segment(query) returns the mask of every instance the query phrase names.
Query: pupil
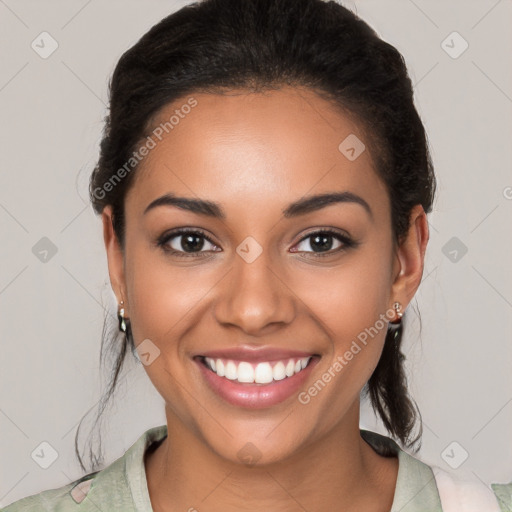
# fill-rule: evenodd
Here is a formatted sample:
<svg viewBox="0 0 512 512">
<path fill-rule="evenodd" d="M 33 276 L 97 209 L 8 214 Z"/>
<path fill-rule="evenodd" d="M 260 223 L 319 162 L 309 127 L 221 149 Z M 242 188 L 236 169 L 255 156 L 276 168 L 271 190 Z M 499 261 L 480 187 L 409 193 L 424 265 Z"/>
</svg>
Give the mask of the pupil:
<svg viewBox="0 0 512 512">
<path fill-rule="evenodd" d="M 182 237 L 182 248 L 185 250 L 189 250 L 192 252 L 195 250 L 201 250 L 204 244 L 204 240 L 199 235 L 190 234 Z"/>
<path fill-rule="evenodd" d="M 332 236 L 330 235 L 324 235 L 320 234 L 313 237 L 311 244 L 312 247 L 315 251 L 315 247 L 326 250 L 330 250 L 332 247 Z"/>
</svg>

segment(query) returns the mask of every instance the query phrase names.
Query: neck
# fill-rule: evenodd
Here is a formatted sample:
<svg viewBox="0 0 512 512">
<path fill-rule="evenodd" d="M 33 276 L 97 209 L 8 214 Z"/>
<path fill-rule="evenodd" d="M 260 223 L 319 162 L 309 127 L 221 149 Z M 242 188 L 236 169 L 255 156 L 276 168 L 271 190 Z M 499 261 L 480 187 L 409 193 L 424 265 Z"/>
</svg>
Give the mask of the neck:
<svg viewBox="0 0 512 512">
<path fill-rule="evenodd" d="M 154 512 L 194 511 L 223 512 L 270 510 L 277 512 L 293 510 L 336 510 L 347 512 L 364 510 L 370 512 L 389 511 L 392 505 L 399 462 L 396 457 L 386 458 L 379 455 L 361 438 L 359 430 L 359 404 L 357 403 L 346 419 L 320 439 L 306 446 L 287 459 L 270 464 L 249 466 L 224 459 L 214 452 L 172 413 L 167 410 L 168 435 L 155 450 L 146 455 L 145 464 L 149 492 Z"/>
</svg>

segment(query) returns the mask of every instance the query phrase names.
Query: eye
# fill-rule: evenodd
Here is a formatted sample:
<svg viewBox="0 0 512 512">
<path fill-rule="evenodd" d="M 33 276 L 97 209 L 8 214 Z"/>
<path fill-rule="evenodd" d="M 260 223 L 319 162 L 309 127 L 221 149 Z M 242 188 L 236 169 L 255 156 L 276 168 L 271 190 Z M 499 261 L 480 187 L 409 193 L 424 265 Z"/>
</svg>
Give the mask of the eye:
<svg viewBox="0 0 512 512">
<path fill-rule="evenodd" d="M 202 231 L 198 229 L 191 229 L 181 228 L 176 230 L 166 233 L 157 240 L 156 244 L 169 254 L 184 258 L 205 256 L 207 252 L 218 252 L 219 247 L 215 245 L 211 239 Z M 333 230 L 325 229 L 313 232 L 303 238 L 291 252 L 312 252 L 314 257 L 322 257 L 331 255 L 356 246 L 358 244 L 348 236 Z M 313 250 L 307 250 L 308 245 Z M 337 242 L 338 246 L 333 249 Z M 302 245 L 307 246 L 301 248 Z"/>
<path fill-rule="evenodd" d="M 315 257 L 321 257 L 328 256 L 346 249 L 357 246 L 356 242 L 346 235 L 333 230 L 319 230 L 308 235 L 301 240 L 297 245 L 298 249 L 293 249 L 292 252 L 313 252 Z M 338 246 L 332 250 L 337 240 Z M 307 245 L 312 249 L 311 251 L 307 250 Z M 301 246 L 305 246 L 305 248 L 300 248 Z"/>
<path fill-rule="evenodd" d="M 157 245 L 165 251 L 174 255 L 186 257 L 193 257 L 204 256 L 205 253 L 218 248 L 202 230 L 192 229 L 194 230 L 181 228 L 181 229 L 166 233 L 157 240 Z"/>
</svg>

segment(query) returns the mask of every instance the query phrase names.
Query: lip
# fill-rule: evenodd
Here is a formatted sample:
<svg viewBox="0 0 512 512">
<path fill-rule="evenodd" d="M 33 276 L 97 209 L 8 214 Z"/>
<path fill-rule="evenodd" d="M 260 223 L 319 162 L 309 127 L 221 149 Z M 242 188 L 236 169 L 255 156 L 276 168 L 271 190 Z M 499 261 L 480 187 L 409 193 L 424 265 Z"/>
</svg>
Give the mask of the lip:
<svg viewBox="0 0 512 512">
<path fill-rule="evenodd" d="M 285 401 L 291 397 L 302 387 L 321 357 L 309 353 L 305 353 L 305 357 L 312 355 L 313 356 L 307 366 L 298 373 L 284 379 L 266 384 L 246 383 L 241 383 L 220 377 L 205 365 L 201 356 L 197 356 L 193 358 L 198 367 L 202 377 L 210 389 L 217 395 L 232 405 L 248 409 L 261 409 L 271 407 Z M 211 352 L 211 354 L 221 353 L 220 352 Z M 291 354 L 287 350 L 285 354 Z M 275 350 L 272 354 L 278 353 Z"/>
<path fill-rule="evenodd" d="M 214 359 L 218 358 L 225 359 L 230 359 L 236 361 L 259 362 L 270 362 L 292 358 L 302 358 L 317 355 L 311 352 L 295 351 L 275 348 L 271 347 L 255 348 L 251 348 L 248 346 L 242 346 L 210 351 L 199 354 L 193 357 L 209 357 Z"/>
</svg>

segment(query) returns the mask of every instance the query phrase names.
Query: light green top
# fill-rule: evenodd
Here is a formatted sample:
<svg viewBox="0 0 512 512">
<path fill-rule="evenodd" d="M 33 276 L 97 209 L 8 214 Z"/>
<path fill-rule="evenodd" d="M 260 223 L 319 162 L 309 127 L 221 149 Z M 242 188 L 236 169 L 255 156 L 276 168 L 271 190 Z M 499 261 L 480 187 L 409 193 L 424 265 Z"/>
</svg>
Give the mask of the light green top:
<svg viewBox="0 0 512 512">
<path fill-rule="evenodd" d="M 152 512 L 146 477 L 144 462 L 144 454 L 152 443 L 162 441 L 167 435 L 167 424 L 149 429 L 118 459 L 102 470 L 85 476 L 71 483 L 57 489 L 46 490 L 34 495 L 19 500 L 7 506 L 1 512 L 40 512 L 44 511 L 75 512 L 121 511 L 126 512 Z M 386 456 L 397 455 L 399 463 L 396 487 L 391 512 L 442 512 L 440 500 L 433 472 L 430 466 L 402 450 L 395 441 L 378 433 L 361 429 L 361 435 L 378 453 Z M 493 490 L 497 496 L 502 512 L 512 512 L 512 482 L 508 484 L 491 484 Z"/>
</svg>

